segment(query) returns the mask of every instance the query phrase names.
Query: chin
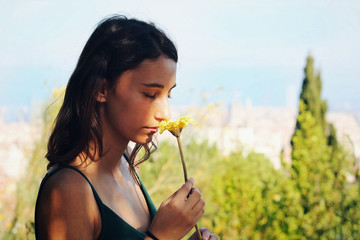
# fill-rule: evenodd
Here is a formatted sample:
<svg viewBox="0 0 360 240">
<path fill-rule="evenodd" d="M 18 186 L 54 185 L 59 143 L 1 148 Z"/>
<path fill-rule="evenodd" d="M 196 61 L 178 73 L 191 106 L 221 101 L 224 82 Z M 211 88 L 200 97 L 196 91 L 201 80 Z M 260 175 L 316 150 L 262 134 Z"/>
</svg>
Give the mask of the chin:
<svg viewBox="0 0 360 240">
<path fill-rule="evenodd" d="M 130 140 L 138 144 L 144 145 L 151 142 L 153 138 L 152 134 L 151 136 L 145 135 L 147 136 L 137 138 L 133 140 Z"/>
</svg>

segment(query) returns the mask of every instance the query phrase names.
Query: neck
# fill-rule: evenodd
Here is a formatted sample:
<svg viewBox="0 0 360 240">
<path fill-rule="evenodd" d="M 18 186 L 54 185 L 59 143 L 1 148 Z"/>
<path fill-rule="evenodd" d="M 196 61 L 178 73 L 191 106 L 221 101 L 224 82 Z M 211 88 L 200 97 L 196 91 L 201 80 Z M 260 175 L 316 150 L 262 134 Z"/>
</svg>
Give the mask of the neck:
<svg viewBox="0 0 360 240">
<path fill-rule="evenodd" d="M 102 139 L 103 151 L 101 156 L 95 156 L 95 161 L 90 163 L 86 168 L 89 170 L 93 170 L 99 173 L 108 174 L 116 174 L 119 172 L 119 168 L 121 161 L 123 155 L 126 150 L 129 143 L 129 140 L 121 136 L 115 134 L 117 132 L 112 129 L 105 116 L 103 107 L 100 108 L 102 135 Z"/>
<path fill-rule="evenodd" d="M 123 144 L 114 144 L 108 143 L 112 141 L 107 141 L 103 140 L 103 149 L 102 156 L 99 156 L 98 153 L 94 156 L 94 161 L 90 160 L 89 158 L 84 162 L 83 156 L 80 154 L 75 160 L 72 165 L 80 167 L 83 171 L 89 172 L 105 174 L 109 174 L 113 175 L 118 173 L 122 158 L 123 154 L 127 151 L 128 142 L 124 142 Z"/>
<path fill-rule="evenodd" d="M 122 157 L 125 152 L 127 148 L 128 142 L 125 142 L 121 144 L 117 143 L 117 144 L 108 143 L 105 141 L 103 141 L 103 151 L 102 156 L 99 156 L 94 163 L 102 170 L 106 172 L 118 172 Z"/>
</svg>

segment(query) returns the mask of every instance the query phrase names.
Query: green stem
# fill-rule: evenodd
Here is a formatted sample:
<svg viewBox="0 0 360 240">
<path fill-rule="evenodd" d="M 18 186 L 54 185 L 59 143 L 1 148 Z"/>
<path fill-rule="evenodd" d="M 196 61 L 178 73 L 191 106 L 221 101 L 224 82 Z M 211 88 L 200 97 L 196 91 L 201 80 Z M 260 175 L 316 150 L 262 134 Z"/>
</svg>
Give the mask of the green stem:
<svg viewBox="0 0 360 240">
<path fill-rule="evenodd" d="M 183 170 L 185 183 L 188 180 L 187 173 L 186 165 L 184 159 L 182 148 L 180 137 L 180 136 L 175 137 L 177 138 L 177 141 L 178 145 L 181 158 L 181 159 Z"/>
<path fill-rule="evenodd" d="M 182 148 L 180 137 L 181 136 L 176 136 L 178 145 L 181 158 L 181 159 L 183 170 L 185 183 L 188 180 L 187 173 L 186 165 L 184 159 Z M 201 234 L 197 225 L 196 223 L 195 226 L 195 227 L 197 235 L 198 240 L 201 240 L 202 239 Z"/>
<path fill-rule="evenodd" d="M 197 236 L 198 240 L 202 240 L 202 237 L 199 229 L 197 224 L 195 224 L 195 228 L 197 233 Z"/>
</svg>

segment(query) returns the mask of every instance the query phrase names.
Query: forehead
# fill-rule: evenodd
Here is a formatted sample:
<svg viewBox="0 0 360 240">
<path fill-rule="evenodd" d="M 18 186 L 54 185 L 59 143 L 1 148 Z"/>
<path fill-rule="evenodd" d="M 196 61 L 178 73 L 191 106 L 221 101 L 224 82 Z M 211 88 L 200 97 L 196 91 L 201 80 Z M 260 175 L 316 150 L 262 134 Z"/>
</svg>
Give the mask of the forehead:
<svg viewBox="0 0 360 240">
<path fill-rule="evenodd" d="M 162 56 L 154 60 L 150 60 L 148 59 L 143 61 L 138 67 L 134 69 L 134 71 L 140 74 L 147 74 L 149 78 L 150 77 L 165 78 L 173 75 L 176 74 L 176 62 L 173 60 L 169 58 Z"/>
<path fill-rule="evenodd" d="M 161 84 L 165 86 L 170 85 L 174 85 L 176 80 L 176 62 L 168 57 L 161 56 L 154 60 L 150 59 L 146 59 L 135 68 L 127 71 L 120 76 L 119 83 L 127 85 L 137 85 L 145 83 L 157 83 Z"/>
</svg>

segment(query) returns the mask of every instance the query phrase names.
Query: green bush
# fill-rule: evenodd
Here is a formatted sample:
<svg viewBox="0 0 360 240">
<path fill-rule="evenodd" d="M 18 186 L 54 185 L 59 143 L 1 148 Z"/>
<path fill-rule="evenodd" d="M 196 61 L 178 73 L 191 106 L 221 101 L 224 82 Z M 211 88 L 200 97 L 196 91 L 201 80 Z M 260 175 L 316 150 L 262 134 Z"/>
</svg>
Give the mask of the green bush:
<svg viewBox="0 0 360 240">
<path fill-rule="evenodd" d="M 200 227 L 207 227 L 224 239 L 288 239 L 297 236 L 298 216 L 302 211 L 299 202 L 300 195 L 295 190 L 294 184 L 280 171 L 274 170 L 270 162 L 263 155 L 252 153 L 245 157 L 240 153 L 234 153 L 226 157 L 221 156 L 217 148 L 205 142 L 199 144 L 194 141 L 187 144 L 184 150 L 190 175 L 195 178 L 196 185 L 201 191 L 206 203 L 206 211 L 199 224 Z M 182 184 L 182 172 L 177 147 L 166 142 L 160 145 L 158 151 L 154 153 L 148 163 L 144 163 L 141 169 L 141 174 L 149 189 L 155 202 L 159 204 Z M 156 184 L 156 176 L 162 179 Z"/>
<path fill-rule="evenodd" d="M 17 184 L 16 195 L 13 200 L 16 200 L 16 206 L 13 219 L 9 227 L 4 231 L 0 231 L 0 238 L 10 240 L 35 239 L 34 228 L 34 213 L 37 194 L 40 183 L 46 172 L 46 168 L 47 162 L 45 158 L 47 142 L 52 125 L 62 103 L 62 89 L 55 89 L 53 96 L 49 101 L 53 103 L 44 109 L 42 117 L 42 126 L 39 133 L 40 137 L 35 143 L 35 147 L 29 158 L 27 165 L 25 167 L 25 174 L 18 180 Z"/>
<path fill-rule="evenodd" d="M 184 152 L 189 177 L 195 177 L 195 186 L 199 188 L 206 203 L 206 212 L 197 225 L 208 228 L 224 239 L 360 239 L 360 187 L 359 178 L 349 181 L 349 176 L 357 176 L 352 168 L 354 159 L 343 148 L 333 152 L 318 135 L 319 130 L 314 126 L 310 115 L 305 113 L 300 116 L 307 120 L 302 131 L 295 134 L 294 141 L 296 149 L 293 153 L 293 164 L 283 169 L 275 170 L 269 160 L 261 154 L 251 153 L 245 156 L 241 150 L 224 157 L 217 147 L 205 141 L 199 143 L 189 135 L 184 135 Z M 10 229 L 6 230 L 3 225 L 0 234 L 0 239 L 34 239 L 34 210 L 39 184 L 46 171 L 46 162 L 44 158 L 49 131 L 62 101 L 57 101 L 51 107 L 46 109 L 43 120 L 43 128 L 40 140 L 36 142 L 35 149 L 31 156 L 24 175 L 17 184 L 16 207 Z M 158 150 L 152 154 L 149 160 L 141 165 L 139 172 L 154 202 L 157 206 L 181 186 L 184 181 L 178 146 L 166 141 L 160 144 Z M 333 160 L 329 161 L 330 154 Z"/>
</svg>

